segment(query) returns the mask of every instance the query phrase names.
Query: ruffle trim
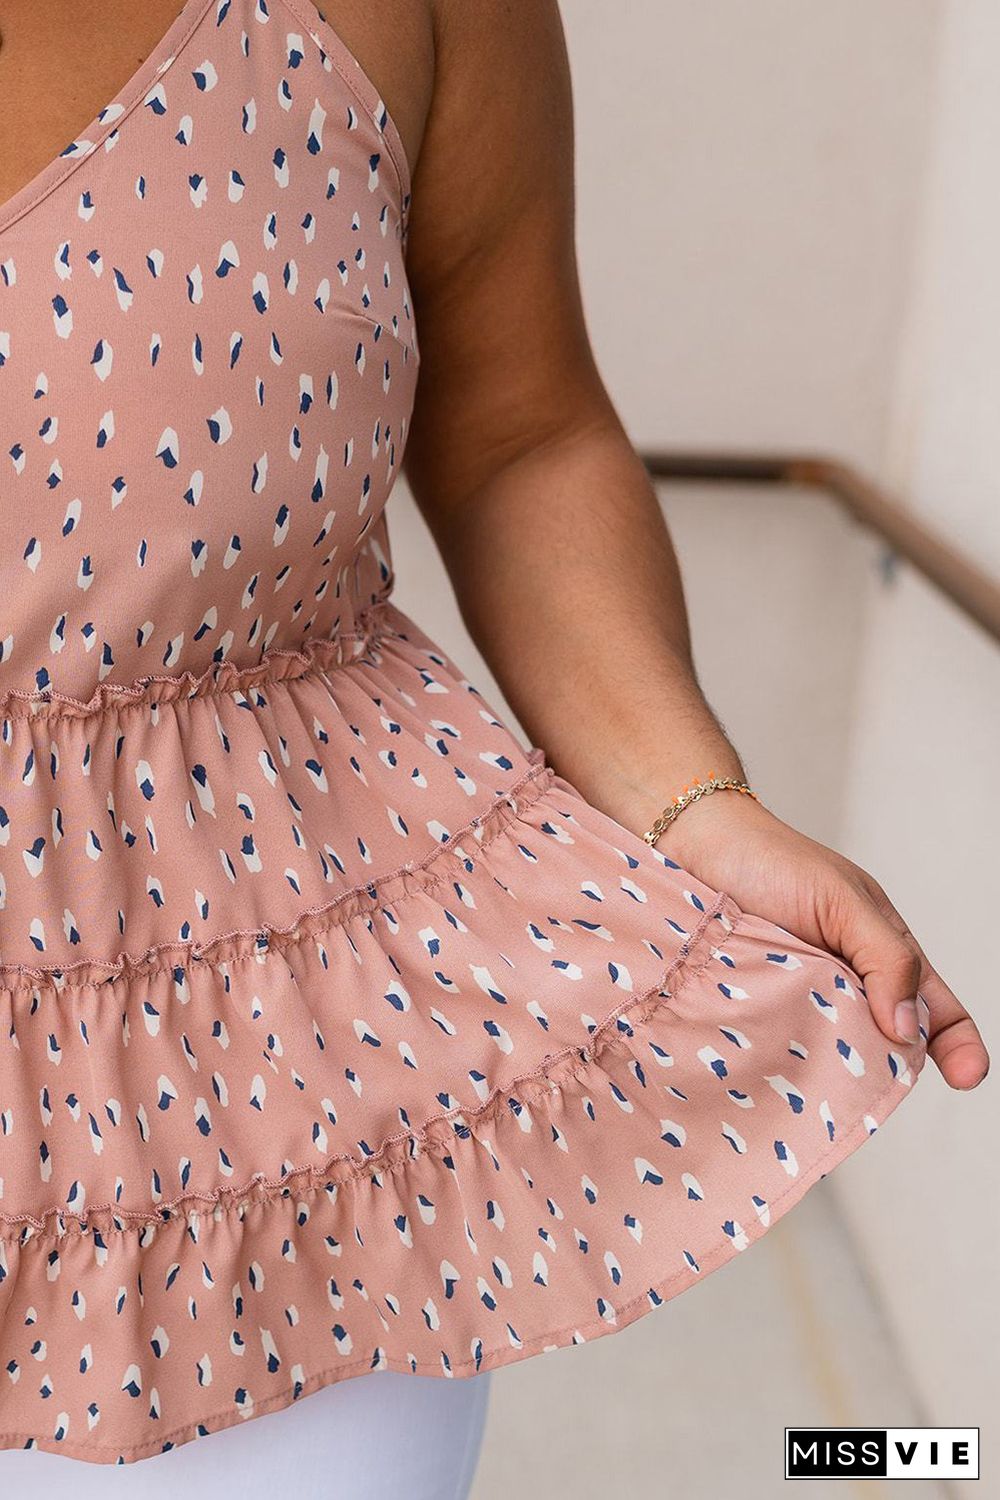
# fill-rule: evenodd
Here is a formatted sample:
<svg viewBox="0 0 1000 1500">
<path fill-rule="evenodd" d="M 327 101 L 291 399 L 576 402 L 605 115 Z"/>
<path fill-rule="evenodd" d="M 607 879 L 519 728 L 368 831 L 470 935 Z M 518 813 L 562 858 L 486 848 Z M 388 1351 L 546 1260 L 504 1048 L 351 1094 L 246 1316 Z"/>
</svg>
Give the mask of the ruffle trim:
<svg viewBox="0 0 1000 1500">
<path fill-rule="evenodd" d="M 274 1179 L 258 1173 L 241 1186 L 222 1185 L 209 1194 L 191 1190 L 147 1210 L 126 1210 L 111 1204 L 93 1205 L 78 1214 L 58 1204 L 39 1215 L 0 1213 L 0 1223 L 16 1233 L 0 1233 L 0 1242 L 16 1240 L 18 1244 L 80 1236 L 147 1230 L 176 1219 L 191 1220 L 231 1213 L 242 1215 L 251 1206 L 296 1194 L 296 1199 L 331 1190 L 359 1178 L 377 1178 L 406 1169 L 407 1163 L 424 1155 L 447 1156 L 456 1141 L 476 1136 L 502 1114 L 518 1115 L 539 1099 L 572 1085 L 586 1085 L 585 1093 L 594 1087 L 586 1081 L 601 1069 L 603 1057 L 627 1050 L 635 1032 L 698 975 L 712 959 L 715 943 L 713 925 L 720 922 L 728 936 L 738 928 L 744 913 L 728 894 L 720 893 L 711 908 L 705 910 L 658 980 L 637 996 L 631 997 L 594 1026 L 588 1046 L 566 1048 L 546 1056 L 540 1065 L 494 1087 L 482 1103 L 472 1108 L 460 1105 L 427 1119 L 419 1128 L 388 1137 L 365 1158 L 337 1152 L 320 1164 L 291 1167 Z M 503 810 L 495 806 L 480 822 Z"/>
<path fill-rule="evenodd" d="M 388 616 L 389 595 L 385 593 L 355 612 L 356 628 L 339 632 L 333 637 L 310 637 L 299 648 L 277 647 L 266 650 L 257 663 L 247 666 L 228 659 L 214 662 L 202 672 L 186 671 L 180 675 L 152 674 L 140 676 L 129 683 L 103 682 L 86 701 L 52 689 L 37 690 L 11 689 L 0 695 L 0 719 L 86 718 L 129 709 L 229 694 L 249 698 L 252 693 L 277 682 L 289 681 L 357 661 L 385 639 L 399 635 Z"/>
<path fill-rule="evenodd" d="M 440 1354 L 436 1359 L 397 1355 L 376 1344 L 359 1357 L 306 1370 L 295 1384 L 253 1402 L 252 1418 L 285 1409 L 312 1392 L 346 1380 L 382 1371 L 442 1378 L 466 1378 L 562 1348 L 577 1346 L 625 1329 L 730 1262 L 739 1252 L 728 1235 L 720 1231 L 714 1241 L 696 1254 L 696 1266 L 675 1267 L 652 1279 L 645 1290 L 620 1303 L 579 1309 L 580 1315 L 524 1338 L 507 1323 L 506 1338 L 476 1349 L 462 1360 Z M 0 1448 L 34 1448 L 97 1464 L 120 1464 L 144 1460 L 190 1442 L 247 1422 L 248 1412 L 233 1402 L 183 1422 L 146 1440 L 115 1445 L 57 1437 L 38 1429 L 0 1430 Z M 885 1090 L 853 1124 L 768 1202 L 768 1221 L 750 1220 L 746 1226 L 747 1248 L 760 1241 L 815 1186 L 880 1128 L 909 1092 L 895 1083 Z"/>
<path fill-rule="evenodd" d="M 83 959 L 71 964 L 52 967 L 0 963 L 0 995 L 47 988 L 62 992 L 131 981 L 164 973 L 178 980 L 194 964 L 222 969 L 247 960 L 265 961 L 269 954 L 311 938 L 321 938 L 331 928 L 399 901 L 414 890 L 431 891 L 448 876 L 437 866 L 450 856 L 461 859 L 461 843 L 471 837 L 481 849 L 519 817 L 523 809 L 545 794 L 557 773 L 545 761 L 543 748 L 535 746 L 526 753 L 528 768 L 483 811 L 429 850 L 422 859 L 408 862 L 366 883 L 349 888 L 325 904 L 304 910 L 291 925 L 229 931 L 203 943 L 178 941 L 155 945 L 138 954 L 123 952 L 107 960 Z"/>
</svg>

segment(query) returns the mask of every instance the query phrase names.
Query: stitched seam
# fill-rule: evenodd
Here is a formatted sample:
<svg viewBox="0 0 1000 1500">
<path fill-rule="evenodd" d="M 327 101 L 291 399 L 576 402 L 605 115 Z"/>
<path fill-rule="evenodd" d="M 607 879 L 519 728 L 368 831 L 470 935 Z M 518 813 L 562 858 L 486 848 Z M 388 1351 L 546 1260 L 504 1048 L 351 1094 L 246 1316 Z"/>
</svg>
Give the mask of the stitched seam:
<svg viewBox="0 0 1000 1500">
<path fill-rule="evenodd" d="M 258 662 L 241 667 L 229 658 L 213 663 L 201 673 L 189 670 L 180 674 L 143 674 L 127 684 L 102 683 L 87 701 L 53 690 L 46 693 L 15 688 L 0 696 L 0 720 L 79 719 L 99 716 L 112 709 L 118 712 L 164 703 L 226 696 L 256 687 L 258 674 L 266 687 L 295 677 L 267 677 L 268 668 L 276 661 L 301 659 L 304 668 L 299 677 L 310 675 L 314 670 L 324 672 L 333 667 L 349 667 L 361 661 L 364 653 L 342 660 L 323 661 L 327 648 L 335 651 L 341 641 L 362 640 L 374 646 L 389 638 L 403 638 L 385 614 L 392 583 L 380 597 L 358 611 L 369 620 L 363 628 L 339 632 L 331 637 L 309 637 L 298 647 L 275 647 L 266 651 Z M 172 690 L 159 698 L 149 695 L 146 689 L 163 685 Z"/>
<path fill-rule="evenodd" d="M 375 317 L 362 310 L 352 307 L 347 310 L 393 339 L 410 359 L 414 361 L 415 365 L 419 368 L 421 360 L 420 352 L 415 342 L 411 344 L 402 336 L 402 332 L 394 329 L 391 323 Z M 412 329 L 412 322 L 409 326 Z"/>
<path fill-rule="evenodd" d="M 207 1217 L 217 1212 L 238 1212 L 247 1200 L 267 1206 L 289 1193 L 294 1178 L 306 1177 L 310 1183 L 299 1195 L 322 1193 L 330 1185 L 405 1170 L 413 1156 L 390 1162 L 380 1161 L 392 1147 L 408 1142 L 419 1149 L 416 1154 L 438 1154 L 446 1143 L 427 1138 L 429 1132 L 457 1121 L 463 1126 L 495 1121 L 512 1094 L 521 1105 L 557 1091 L 572 1079 L 586 1076 L 607 1051 L 617 1051 L 624 1043 L 616 1028 L 624 1015 L 634 1027 L 644 1024 L 666 998 L 672 1000 L 707 968 L 714 955 L 709 928 L 714 919 L 724 913 L 730 919 L 729 937 L 738 930 L 742 916 L 729 896 L 720 892 L 713 906 L 705 911 L 657 980 L 638 995 L 629 997 L 604 1016 L 585 1045 L 570 1044 L 547 1056 L 537 1066 L 493 1087 L 484 1102 L 472 1108 L 460 1104 L 426 1119 L 421 1127 L 385 1137 L 370 1157 L 360 1160 L 347 1153 L 334 1153 L 321 1164 L 295 1166 L 271 1180 L 258 1173 L 239 1188 L 223 1184 L 209 1194 L 193 1190 L 147 1210 L 127 1210 L 112 1204 L 92 1205 L 80 1215 L 59 1204 L 38 1215 L 0 1213 L 0 1224 L 31 1226 L 40 1232 L 29 1239 L 61 1239 L 76 1232 L 70 1229 L 46 1230 L 48 1220 L 76 1221 L 84 1234 L 90 1217 L 109 1213 L 117 1220 L 138 1222 L 139 1226 L 156 1225 L 178 1216 L 185 1203 L 208 1203 L 213 1207 L 184 1213 L 186 1219 Z M 101 1231 L 128 1232 L 132 1222 L 101 1226 Z M 330 1171 L 339 1164 L 347 1164 L 344 1172 L 333 1178 Z"/>
<path fill-rule="evenodd" d="M 163 973 L 174 974 L 187 960 L 228 969 L 240 962 L 258 961 L 267 954 L 294 945 L 308 937 L 318 937 L 335 925 L 338 909 L 350 903 L 361 903 L 361 911 L 375 911 L 385 904 L 396 905 L 409 893 L 410 878 L 421 889 L 432 888 L 446 877 L 429 866 L 449 856 L 467 859 L 458 846 L 482 824 L 499 820 L 501 826 L 492 836 L 519 818 L 520 809 L 510 805 L 511 799 L 522 795 L 522 806 L 540 796 L 554 773 L 551 767 L 541 761 L 532 763 L 507 790 L 497 795 L 485 810 L 429 850 L 419 860 L 408 862 L 339 893 L 329 902 L 302 910 L 285 928 L 268 925 L 253 929 L 235 929 L 202 942 L 153 944 L 141 954 L 121 954 L 114 959 L 82 959 L 63 965 L 0 964 L 0 973 L 24 977 L 25 984 L 16 988 L 33 988 L 81 969 L 104 968 L 116 971 L 100 979 L 89 979 L 58 986 L 60 994 L 69 989 L 93 988 L 141 975 L 145 977 Z M 267 945 L 220 960 L 212 959 L 212 951 L 240 938 Z M 390 899 L 381 895 L 384 888 L 402 880 L 407 885 Z M 179 959 L 156 964 L 157 957 L 165 952 L 177 954 Z M 330 918 L 324 926 L 305 925 L 317 916 Z"/>
</svg>

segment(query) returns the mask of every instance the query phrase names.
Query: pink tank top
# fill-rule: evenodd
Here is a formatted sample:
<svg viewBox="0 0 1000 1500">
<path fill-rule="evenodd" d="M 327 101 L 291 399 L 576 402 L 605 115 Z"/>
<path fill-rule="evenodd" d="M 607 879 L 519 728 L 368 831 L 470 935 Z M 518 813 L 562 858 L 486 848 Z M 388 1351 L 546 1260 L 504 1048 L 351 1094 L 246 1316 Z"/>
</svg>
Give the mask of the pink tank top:
<svg viewBox="0 0 1000 1500">
<path fill-rule="evenodd" d="M 383 506 L 402 457 L 419 364 L 403 257 L 410 179 L 400 138 L 373 85 L 307 0 L 193 0 L 117 98 L 75 142 L 0 210 L 0 389 L 6 468 L 0 521 L 5 587 L 0 692 L 111 702 L 140 677 L 203 673 L 219 662 L 253 665 L 266 652 L 336 635 L 388 588 L 389 572 Z"/>
<path fill-rule="evenodd" d="M 742 1247 L 893 1108 L 922 1060 L 921 1050 L 888 1052 L 853 981 L 831 958 L 748 915 L 597 810 L 516 737 L 453 662 L 395 606 L 384 506 L 403 459 L 419 368 L 404 256 L 410 186 L 403 145 L 377 90 L 309 0 L 189 0 L 159 46 L 81 138 L 0 209 L 0 1447 L 40 1446 L 96 1462 L 131 1461 L 285 1405 L 328 1382 L 389 1368 L 453 1378 L 621 1327 Z"/>
</svg>

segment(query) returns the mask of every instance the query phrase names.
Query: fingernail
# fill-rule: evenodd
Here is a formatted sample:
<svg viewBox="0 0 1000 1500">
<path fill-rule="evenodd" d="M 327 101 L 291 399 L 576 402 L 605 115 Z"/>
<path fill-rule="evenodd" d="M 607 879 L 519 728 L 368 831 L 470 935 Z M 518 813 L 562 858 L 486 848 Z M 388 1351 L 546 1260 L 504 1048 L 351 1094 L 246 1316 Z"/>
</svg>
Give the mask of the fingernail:
<svg viewBox="0 0 1000 1500">
<path fill-rule="evenodd" d="M 898 1036 L 903 1040 L 909 1042 L 917 1042 L 919 1035 L 916 1001 L 904 1001 L 896 1005 L 894 1016 L 895 1028 Z"/>
</svg>

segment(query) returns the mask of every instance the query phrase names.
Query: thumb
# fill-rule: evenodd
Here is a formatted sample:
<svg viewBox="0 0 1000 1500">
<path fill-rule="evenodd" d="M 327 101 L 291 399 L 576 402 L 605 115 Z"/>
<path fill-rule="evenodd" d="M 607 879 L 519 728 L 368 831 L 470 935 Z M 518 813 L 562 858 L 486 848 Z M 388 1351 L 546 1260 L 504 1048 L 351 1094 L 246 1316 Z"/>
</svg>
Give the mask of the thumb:
<svg viewBox="0 0 1000 1500">
<path fill-rule="evenodd" d="M 863 981 L 868 1002 L 875 1021 L 886 1037 L 892 1041 L 912 1044 L 919 1039 L 919 1022 L 916 999 L 923 966 L 917 945 L 892 925 L 867 896 L 851 890 L 846 899 L 841 902 L 835 925 L 837 950 Z"/>
</svg>

